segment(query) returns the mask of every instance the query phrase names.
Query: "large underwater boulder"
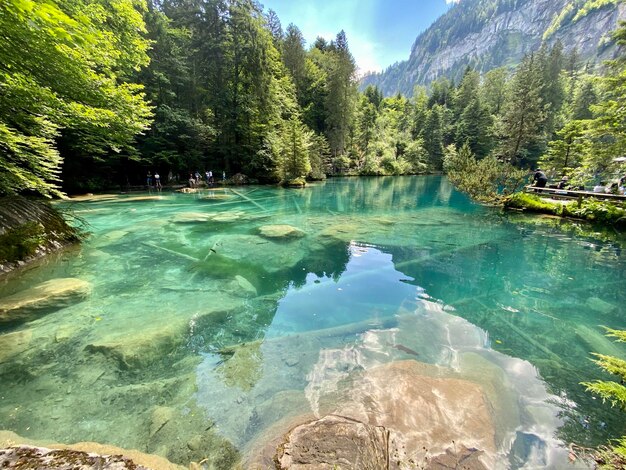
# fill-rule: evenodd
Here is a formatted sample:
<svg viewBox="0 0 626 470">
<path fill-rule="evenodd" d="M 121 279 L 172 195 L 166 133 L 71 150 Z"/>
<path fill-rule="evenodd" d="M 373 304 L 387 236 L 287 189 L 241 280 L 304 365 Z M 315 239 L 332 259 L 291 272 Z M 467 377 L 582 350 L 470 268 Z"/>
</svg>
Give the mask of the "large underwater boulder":
<svg viewBox="0 0 626 470">
<path fill-rule="evenodd" d="M 75 278 L 59 278 L 47 281 L 30 288 L 0 299 L 0 323 L 7 323 L 19 321 L 27 321 L 37 317 L 42 310 L 63 308 L 89 295 L 91 291 L 91 283 Z"/>
<path fill-rule="evenodd" d="M 301 230 L 297 228 L 290 225 L 284 224 L 280 224 L 276 225 L 264 225 L 259 228 L 259 234 L 266 238 L 277 240 L 288 240 L 300 238 L 304 237 L 305 233 Z"/>
<path fill-rule="evenodd" d="M 356 371 L 323 393 L 319 400 L 319 419 L 311 419 L 311 412 L 289 420 L 289 429 L 277 428 L 272 435 L 263 436 L 266 443 L 264 450 L 257 449 L 248 463 L 252 466 L 269 464 L 268 456 L 272 455 L 281 469 L 333 469 L 335 465 L 345 469 L 370 468 L 446 468 L 450 463 L 454 467 L 482 470 L 493 467 L 496 456 L 495 428 L 490 405 L 481 386 L 466 380 L 440 376 L 443 372 L 440 368 L 412 360 L 405 360 Z"/>
</svg>

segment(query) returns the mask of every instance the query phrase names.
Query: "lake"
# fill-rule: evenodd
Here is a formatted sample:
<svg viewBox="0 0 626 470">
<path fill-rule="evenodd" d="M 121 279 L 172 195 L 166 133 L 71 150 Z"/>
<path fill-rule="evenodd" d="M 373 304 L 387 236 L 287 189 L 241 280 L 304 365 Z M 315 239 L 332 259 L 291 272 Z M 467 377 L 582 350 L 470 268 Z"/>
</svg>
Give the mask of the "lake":
<svg viewBox="0 0 626 470">
<path fill-rule="evenodd" d="M 257 186 L 205 189 L 195 194 L 151 193 L 94 197 L 58 205 L 84 224 L 91 234 L 85 243 L 2 280 L 0 301 L 50 279 L 73 278 L 89 284 L 80 296 L 26 310 L 23 318 L 0 325 L 0 427 L 28 438 L 64 442 L 93 441 L 160 454 L 179 464 L 210 458 L 216 468 L 228 468 L 237 461 L 251 462 L 264 446 L 296 423 L 332 412 L 366 417 L 372 424 L 402 427 L 407 441 L 418 439 L 406 421 L 417 408 L 409 400 L 402 406 L 403 385 L 414 391 L 426 383 L 424 395 L 410 398 L 425 403 L 419 427 L 432 452 L 445 449 L 453 439 L 486 451 L 486 463 L 494 468 L 567 467 L 568 444 L 595 445 L 626 432 L 626 419 L 585 391 L 579 382 L 607 378 L 590 359 L 592 351 L 626 357 L 626 348 L 605 338 L 603 327 L 626 329 L 626 262 L 623 237 L 593 232 L 585 225 L 499 211 L 474 204 L 441 176 L 330 179 L 300 190 Z M 461 389 L 478 393 L 482 402 L 465 403 L 452 392 Z M 454 422 L 460 410 L 469 412 L 464 422 Z M 415 449 L 413 458 L 426 458 Z M 402 416 L 390 417 L 396 407 Z"/>
</svg>

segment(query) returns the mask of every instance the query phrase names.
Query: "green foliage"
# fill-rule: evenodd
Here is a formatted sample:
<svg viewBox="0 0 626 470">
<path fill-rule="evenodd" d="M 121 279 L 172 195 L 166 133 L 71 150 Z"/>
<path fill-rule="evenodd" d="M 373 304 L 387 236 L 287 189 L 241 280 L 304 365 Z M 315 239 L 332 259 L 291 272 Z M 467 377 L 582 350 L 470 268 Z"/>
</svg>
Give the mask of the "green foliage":
<svg viewBox="0 0 626 470">
<path fill-rule="evenodd" d="M 309 130 L 294 116 L 290 120 L 284 123 L 284 127 L 280 130 L 279 135 L 275 144 L 275 150 L 278 155 L 278 173 L 282 182 L 288 184 L 294 184 L 293 182 L 303 179 L 308 175 L 311 170 L 311 166 L 309 158 L 309 150 L 313 133 Z"/>
<path fill-rule="evenodd" d="M 585 17 L 595 10 L 598 10 L 612 5 L 616 5 L 622 0 L 586 0 L 582 6 L 578 11 L 571 22 L 575 23 Z"/>
<path fill-rule="evenodd" d="M 575 167 L 578 167 L 583 157 L 588 150 L 588 142 L 585 138 L 584 129 L 584 123 L 580 121 L 569 121 L 562 129 L 557 132 L 556 138 L 549 143 L 547 152 L 540 158 L 539 163 L 543 168 L 552 168 L 556 170 L 558 174 L 565 175 L 570 174 Z"/>
<path fill-rule="evenodd" d="M 539 62 L 534 54 L 527 55 L 518 68 L 509 85 L 505 107 L 501 125 L 497 132 L 500 143 L 497 152 L 498 156 L 514 164 L 526 164 L 536 162 L 537 155 L 533 152 L 533 148 L 540 147 L 545 138 L 545 128 L 541 127 L 545 119 L 545 104 L 542 97 L 542 72 Z"/>
<path fill-rule="evenodd" d="M 599 80 L 599 86 L 600 96 L 597 104 L 590 106 L 595 118 L 586 123 L 585 137 L 589 142 L 588 149 L 582 160 L 579 174 L 581 179 L 599 174 L 611 176 L 620 168 L 614 161 L 615 157 L 626 155 L 626 62 L 623 58 L 609 63 L 609 73 Z M 621 22 L 621 27 L 613 34 L 617 41 L 622 46 L 626 44 L 626 24 Z"/>
<path fill-rule="evenodd" d="M 115 2 L 100 0 L 80 0 L 73 2 L 37 2 L 30 0 L 1 0 L 0 5 L 0 30 L 4 33 L 0 45 L 0 146 L 3 150 L 0 167 L 8 175 L 0 179 L 0 194 L 12 194 L 26 190 L 47 196 L 58 195 L 59 169 L 61 162 L 80 154 L 94 154 L 102 158 L 113 153 L 133 152 L 133 137 L 146 128 L 150 117 L 150 110 L 143 98 L 141 86 L 128 81 L 130 75 L 148 62 L 146 51 L 149 43 L 141 36 L 145 29 L 140 15 L 146 4 L 138 0 L 119 0 Z M 58 150 L 61 139 L 64 152 L 60 155 Z"/>
<path fill-rule="evenodd" d="M 593 198 L 586 198 L 582 203 L 580 207 L 576 206 L 569 209 L 569 214 L 573 216 L 585 219 L 591 221 L 599 222 L 608 224 L 617 222 L 620 219 L 626 217 L 626 204 L 622 203 L 622 204 L 605 201 L 601 201 Z"/>
<path fill-rule="evenodd" d="M 0 236 L 0 262 L 14 262 L 19 260 L 23 260 L 35 254 L 36 250 L 46 241 L 44 228 L 40 223 L 34 222 L 28 222 L 16 227 L 8 230 Z"/>
<path fill-rule="evenodd" d="M 585 386 L 586 390 L 602 398 L 603 403 L 608 401 L 613 406 L 617 406 L 626 411 L 626 386 L 623 385 L 626 380 L 626 361 L 619 358 L 593 353 L 597 359 L 593 361 L 602 369 L 611 374 L 617 376 L 619 382 L 611 381 L 597 380 L 593 382 L 584 382 L 580 384 Z M 595 460 L 602 466 L 599 468 L 621 468 L 626 462 L 626 435 L 615 441 L 614 445 L 601 449 L 595 454 Z M 616 338 L 618 342 L 622 342 L 626 341 L 626 330 L 618 330 L 606 328 L 607 336 Z"/>
<path fill-rule="evenodd" d="M 455 186 L 460 190 L 466 193 L 473 199 L 484 203 L 495 204 L 502 204 L 510 194 L 517 192 L 523 187 L 527 174 L 525 171 L 516 169 L 512 165 L 498 161 L 495 157 L 491 156 L 477 161 L 467 143 L 462 148 L 458 150 L 455 146 L 451 145 L 446 148 L 444 162 L 444 170 Z"/>
</svg>

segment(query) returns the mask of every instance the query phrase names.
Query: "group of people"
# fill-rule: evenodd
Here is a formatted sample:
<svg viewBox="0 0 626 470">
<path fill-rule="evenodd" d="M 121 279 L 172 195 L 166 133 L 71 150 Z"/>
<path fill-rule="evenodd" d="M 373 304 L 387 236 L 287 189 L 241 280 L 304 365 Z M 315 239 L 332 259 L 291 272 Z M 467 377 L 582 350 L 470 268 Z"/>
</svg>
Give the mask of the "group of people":
<svg viewBox="0 0 626 470">
<path fill-rule="evenodd" d="M 194 188 L 199 186 L 203 180 L 207 186 L 213 186 L 215 182 L 212 170 L 205 171 L 203 178 L 198 170 L 194 173 L 189 172 L 189 178 L 188 183 L 190 187 Z M 162 191 L 162 185 L 161 178 L 158 172 L 153 173 L 149 170 L 146 177 L 146 184 L 149 190 L 154 188 L 158 191 Z M 169 172 L 168 179 L 169 183 L 175 182 L 179 179 L 174 177 L 171 171 Z M 222 180 L 226 181 L 226 172 L 222 171 Z"/>
<path fill-rule="evenodd" d="M 616 181 L 607 184 L 607 182 L 603 181 L 593 187 L 593 193 L 616 194 L 625 194 L 626 174 Z M 544 171 L 538 168 L 534 170 L 533 181 L 533 187 L 543 188 L 547 186 L 548 179 Z M 584 186 L 572 186 L 569 182 L 568 176 L 564 175 L 556 185 L 549 186 L 554 189 L 571 190 L 585 190 Z"/>
<path fill-rule="evenodd" d="M 153 176 L 151 172 L 152 171 L 148 171 L 147 176 L 147 180 L 146 182 L 149 189 L 153 187 L 158 191 L 161 191 L 162 187 L 160 176 L 158 172 L 155 172 Z"/>
<path fill-rule="evenodd" d="M 194 188 L 200 186 L 202 179 L 200 172 L 197 169 L 195 173 L 190 173 L 188 183 L 189 183 L 189 187 Z M 215 182 L 214 177 L 212 170 L 206 170 L 204 176 L 204 181 L 208 187 L 213 186 Z M 225 181 L 226 179 L 226 173 L 224 170 L 222 173 L 222 180 Z"/>
</svg>

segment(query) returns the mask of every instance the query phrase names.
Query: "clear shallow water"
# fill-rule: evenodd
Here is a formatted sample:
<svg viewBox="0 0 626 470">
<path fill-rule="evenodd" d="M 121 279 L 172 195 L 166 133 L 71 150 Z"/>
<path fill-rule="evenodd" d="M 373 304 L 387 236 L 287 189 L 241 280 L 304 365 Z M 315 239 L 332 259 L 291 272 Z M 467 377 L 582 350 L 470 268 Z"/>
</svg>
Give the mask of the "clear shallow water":
<svg viewBox="0 0 626 470">
<path fill-rule="evenodd" d="M 90 440 L 162 454 L 181 464 L 211 456 L 220 468 L 256 448 L 271 427 L 295 416 L 329 410 L 329 398 L 352 375 L 393 361 L 410 360 L 441 366 L 441 374 L 484 384 L 493 406 L 497 465 L 501 467 L 541 466 L 564 467 L 568 456 L 561 443 L 594 444 L 626 431 L 622 416 L 587 395 L 578 382 L 604 377 L 589 359 L 591 350 L 626 357 L 624 347 L 606 340 L 600 325 L 626 329 L 626 263 L 620 247 L 624 240 L 578 235 L 575 227 L 541 223 L 535 218 L 509 217 L 472 204 L 440 177 L 402 177 L 396 178 L 336 179 L 301 190 L 249 187 L 192 195 L 163 193 L 160 199 L 137 200 L 137 195 L 70 204 L 73 211 L 88 223 L 92 235 L 84 245 L 17 276 L 8 277 L 0 288 L 0 298 L 56 277 L 76 277 L 92 283 L 92 294 L 84 301 L 50 311 L 28 323 L 0 326 L 0 359 L 0 427 L 31 438 L 70 442 Z M 258 235 L 260 226 L 285 223 L 305 232 L 302 237 L 275 241 Z"/>
</svg>

